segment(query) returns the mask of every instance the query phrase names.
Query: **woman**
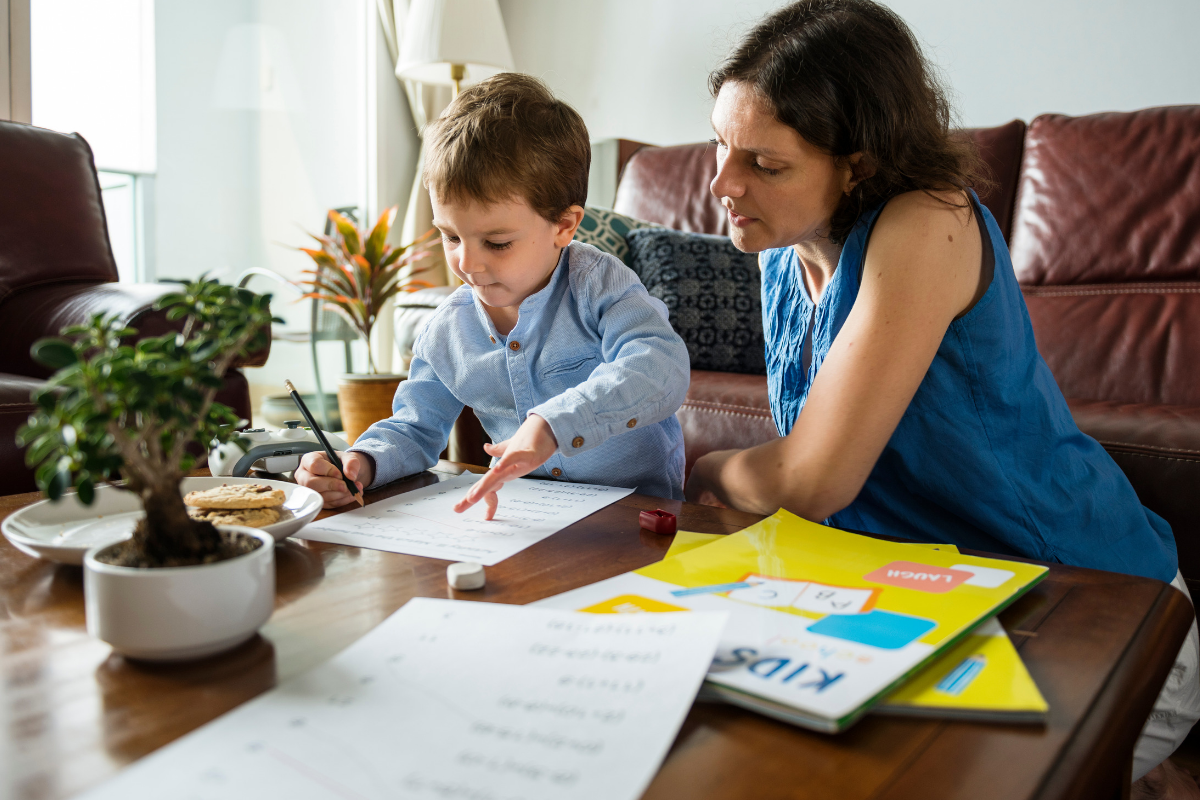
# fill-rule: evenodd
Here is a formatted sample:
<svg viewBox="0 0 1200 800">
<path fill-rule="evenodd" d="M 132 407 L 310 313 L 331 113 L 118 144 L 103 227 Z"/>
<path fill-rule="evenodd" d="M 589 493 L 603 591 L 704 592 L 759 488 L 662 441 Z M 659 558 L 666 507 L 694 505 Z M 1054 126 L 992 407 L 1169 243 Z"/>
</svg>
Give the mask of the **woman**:
<svg viewBox="0 0 1200 800">
<path fill-rule="evenodd" d="M 763 19 L 710 78 L 719 171 L 710 188 L 728 211 L 735 246 L 760 255 L 771 408 L 782 438 L 748 450 L 714 452 L 697 461 L 687 487 L 689 499 L 710 495 L 735 508 L 766 514 L 780 508 L 832 525 L 1158 578 L 1185 592 L 1169 525 L 1140 504 L 1126 477 L 1098 443 L 1079 431 L 1049 370 L 1036 351 L 1032 328 L 1001 231 L 969 187 L 980 183 L 977 156 L 965 141 L 949 136 L 949 106 L 908 28 L 894 13 L 868 0 L 802 0 Z M 1134 766 L 1139 790 L 1187 775 L 1165 761 L 1200 715 L 1196 625 L 1138 743 Z M 1195 782 L 1178 780 L 1189 796 L 1200 797 Z"/>
</svg>

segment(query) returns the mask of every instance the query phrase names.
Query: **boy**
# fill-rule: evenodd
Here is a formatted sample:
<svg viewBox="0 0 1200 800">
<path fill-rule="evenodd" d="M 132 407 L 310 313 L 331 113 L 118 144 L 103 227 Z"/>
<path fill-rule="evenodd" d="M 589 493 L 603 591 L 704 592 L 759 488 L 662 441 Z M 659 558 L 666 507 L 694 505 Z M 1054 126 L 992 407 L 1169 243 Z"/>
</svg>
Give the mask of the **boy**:
<svg viewBox="0 0 1200 800">
<path fill-rule="evenodd" d="M 460 512 L 484 499 L 491 520 L 502 483 L 524 475 L 635 488 L 644 493 L 682 500 L 684 460 L 682 430 L 674 415 L 684 399 L 690 377 L 687 348 L 668 323 L 665 305 L 648 295 L 635 274 L 613 256 L 571 240 L 584 214 L 591 146 L 582 118 L 533 77 L 505 72 L 464 91 L 427 130 L 424 175 L 450 270 L 465 283 L 443 303 L 416 340 L 408 379 L 399 384 L 391 418 L 372 425 L 343 456 L 346 475 L 360 486 L 375 487 L 434 465 L 463 406 L 471 406 L 494 443 L 484 447 L 493 458 L 492 469 L 455 507 Z M 295 474 L 298 482 L 322 493 L 326 507 L 342 506 L 353 499 L 323 453 L 309 453 Z"/>
</svg>

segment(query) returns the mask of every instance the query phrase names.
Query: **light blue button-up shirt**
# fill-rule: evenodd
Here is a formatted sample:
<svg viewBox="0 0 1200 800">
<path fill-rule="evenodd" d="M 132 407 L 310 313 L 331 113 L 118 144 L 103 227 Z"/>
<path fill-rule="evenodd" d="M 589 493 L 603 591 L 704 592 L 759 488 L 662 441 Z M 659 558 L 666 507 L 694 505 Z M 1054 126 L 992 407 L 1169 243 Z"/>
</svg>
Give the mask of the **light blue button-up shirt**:
<svg viewBox="0 0 1200 800">
<path fill-rule="evenodd" d="M 508 440 L 531 412 L 547 420 L 559 445 L 557 453 L 529 476 L 633 488 L 645 494 L 678 499 L 683 497 L 684 447 L 681 427 L 675 416 L 689 386 L 690 368 L 686 345 L 670 326 L 665 304 L 649 295 L 635 274 L 617 259 L 589 245 L 574 242 L 565 248 L 548 285 L 521 302 L 517 324 L 507 336 L 501 335 L 470 286 L 462 286 L 444 301 L 416 339 L 408 378 L 400 384 L 393 403 L 393 416 L 370 427 L 350 449 L 370 454 L 376 463 L 373 487 L 434 466 L 464 405 L 472 408 L 493 442 Z"/>
</svg>

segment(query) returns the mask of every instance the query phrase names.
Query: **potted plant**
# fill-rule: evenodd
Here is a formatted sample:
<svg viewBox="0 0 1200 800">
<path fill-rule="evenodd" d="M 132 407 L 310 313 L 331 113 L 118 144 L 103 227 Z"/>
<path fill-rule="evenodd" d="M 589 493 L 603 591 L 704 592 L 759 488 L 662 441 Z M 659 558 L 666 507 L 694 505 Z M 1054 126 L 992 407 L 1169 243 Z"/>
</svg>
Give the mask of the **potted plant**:
<svg viewBox="0 0 1200 800">
<path fill-rule="evenodd" d="M 433 270 L 439 263 L 430 257 L 436 245 L 432 229 L 412 243 L 396 247 L 385 244 L 397 212 L 395 205 L 382 213 L 372 230 L 360 229 L 350 220 L 335 210 L 328 212 L 335 228 L 330 236 L 311 234 L 321 246 L 317 249 L 299 248 L 316 263 L 316 269 L 304 271 L 311 277 L 298 283 L 308 291 L 303 297 L 324 301 L 326 307 L 343 315 L 362 337 L 368 352 L 368 370 L 366 374 L 343 374 L 338 386 L 338 403 L 347 441 L 351 443 L 372 424 L 391 415 L 392 401 L 402 376 L 398 374 L 378 374 L 371 352 L 371 332 L 387 302 L 402 292 L 411 292 L 434 285 L 413 276 Z"/>
<path fill-rule="evenodd" d="M 38 409 L 18 434 L 41 489 L 54 502 L 73 486 L 82 504 L 91 505 L 98 491 L 128 491 L 139 496 L 145 513 L 128 540 L 90 550 L 84 559 L 86 616 L 89 632 L 128 656 L 157 659 L 198 657 L 236 645 L 251 636 L 270 616 L 274 598 L 273 537 L 253 528 L 214 525 L 189 517 L 179 488 L 184 475 L 204 462 L 207 446 L 233 440 L 239 420 L 232 410 L 214 400 L 232 361 L 266 345 L 271 323 L 270 298 L 203 278 L 161 298 L 155 307 L 166 310 L 168 319 L 182 323 L 182 331 L 129 343 L 135 332 L 114 316 L 95 315 L 87 324 L 66 328 L 61 337 L 38 340 L 32 356 L 58 371 L 33 397 Z"/>
</svg>

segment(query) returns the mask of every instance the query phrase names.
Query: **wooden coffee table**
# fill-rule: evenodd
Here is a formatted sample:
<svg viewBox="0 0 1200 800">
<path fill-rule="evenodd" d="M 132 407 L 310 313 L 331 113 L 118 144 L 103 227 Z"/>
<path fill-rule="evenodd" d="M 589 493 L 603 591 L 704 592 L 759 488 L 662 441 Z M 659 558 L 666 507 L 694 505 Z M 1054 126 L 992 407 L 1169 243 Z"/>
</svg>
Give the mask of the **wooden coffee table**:
<svg viewBox="0 0 1200 800">
<path fill-rule="evenodd" d="M 66 798 L 97 784 L 119 769 L 305 669 L 322 662 L 370 630 L 412 597 L 423 596 L 522 604 L 644 566 L 662 558 L 672 539 L 639 529 L 638 511 L 659 507 L 678 514 L 681 529 L 713 533 L 732 533 L 760 519 L 742 512 L 656 499 L 634 494 L 491 568 L 485 590 L 460 594 L 446 587 L 444 561 L 291 539 L 277 548 L 278 605 L 260 635 L 230 653 L 183 665 L 130 663 L 85 633 L 81 570 L 27 557 L 0 538 L 0 798 Z M 754 798 L 839 798 L 1116 798 L 1127 794 L 1132 747 L 1194 615 L 1184 595 L 1158 581 L 1052 564 L 1047 578 L 1000 617 L 1051 708 L 1046 726 L 983 724 L 868 716 L 843 735 L 814 734 L 727 705 L 695 704 L 646 798 Z M 367 494 L 372 503 L 459 474 L 464 468 L 444 461 L 434 470 Z M 0 498 L 0 517 L 40 498 L 30 494 Z"/>
</svg>

